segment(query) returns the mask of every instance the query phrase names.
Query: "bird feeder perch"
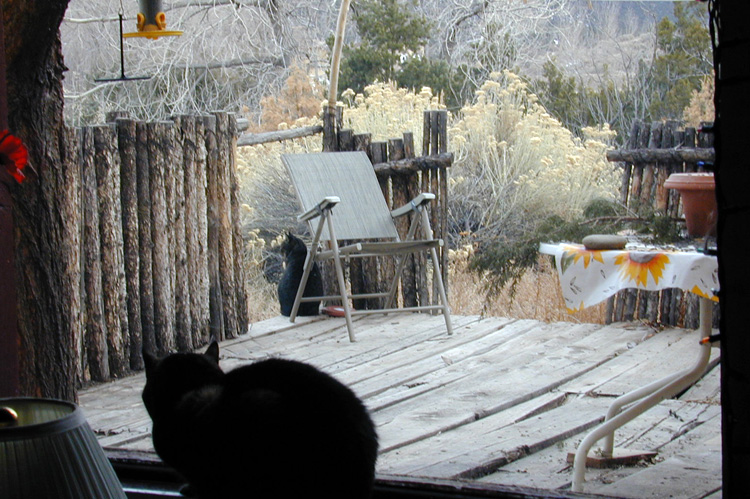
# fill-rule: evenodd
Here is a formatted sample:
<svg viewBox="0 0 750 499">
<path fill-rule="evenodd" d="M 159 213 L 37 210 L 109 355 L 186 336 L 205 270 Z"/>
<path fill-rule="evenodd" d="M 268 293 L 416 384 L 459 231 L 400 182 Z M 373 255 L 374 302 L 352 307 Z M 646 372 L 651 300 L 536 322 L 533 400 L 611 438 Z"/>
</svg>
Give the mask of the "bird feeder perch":
<svg viewBox="0 0 750 499">
<path fill-rule="evenodd" d="M 162 0 L 139 0 L 139 12 L 137 15 L 137 32 L 125 33 L 123 36 L 127 38 L 136 37 L 143 37 L 151 39 L 157 39 L 162 36 L 178 36 L 182 35 L 182 31 L 171 31 L 166 29 L 166 16 L 162 9 Z"/>
</svg>

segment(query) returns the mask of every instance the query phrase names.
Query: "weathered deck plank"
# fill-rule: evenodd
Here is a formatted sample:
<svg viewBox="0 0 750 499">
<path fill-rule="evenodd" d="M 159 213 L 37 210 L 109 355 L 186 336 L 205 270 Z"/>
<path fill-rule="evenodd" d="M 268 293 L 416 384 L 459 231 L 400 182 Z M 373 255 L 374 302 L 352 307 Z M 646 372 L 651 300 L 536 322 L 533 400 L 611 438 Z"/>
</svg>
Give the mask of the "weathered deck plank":
<svg viewBox="0 0 750 499">
<path fill-rule="evenodd" d="M 469 479 L 481 482 L 555 489 L 570 487 L 571 473 L 565 457 L 602 417 L 614 396 L 687 366 L 696 354 L 695 333 L 674 329 L 657 332 L 642 324 L 626 323 L 607 325 L 541 322 L 503 318 L 454 317 L 454 335 L 447 335 L 442 317 L 420 314 L 357 317 L 358 342 L 349 343 L 343 319 L 303 318 L 292 324 L 283 316 L 254 324 L 247 335 L 221 343 L 221 362 L 224 370 L 275 355 L 309 362 L 345 382 L 363 398 L 377 424 L 381 442 L 378 472 L 387 474 Z M 615 445 L 659 450 L 655 464 L 611 470 L 587 470 L 587 491 L 623 497 L 656 497 L 669 490 L 673 477 L 692 473 L 685 465 L 698 450 L 706 455 L 696 457 L 705 486 L 675 484 L 673 498 L 690 489 L 700 497 L 718 494 L 716 480 L 707 478 L 711 471 L 720 479 L 719 378 L 716 367 L 678 400 L 665 401 L 616 432 Z M 81 406 L 104 447 L 151 451 L 150 421 L 139 397 L 146 378 L 141 373 L 110 383 L 89 387 L 79 393 Z M 633 483 L 646 479 L 654 484 L 637 488 Z M 718 362 L 718 351 L 713 352 L 712 366 Z"/>
</svg>

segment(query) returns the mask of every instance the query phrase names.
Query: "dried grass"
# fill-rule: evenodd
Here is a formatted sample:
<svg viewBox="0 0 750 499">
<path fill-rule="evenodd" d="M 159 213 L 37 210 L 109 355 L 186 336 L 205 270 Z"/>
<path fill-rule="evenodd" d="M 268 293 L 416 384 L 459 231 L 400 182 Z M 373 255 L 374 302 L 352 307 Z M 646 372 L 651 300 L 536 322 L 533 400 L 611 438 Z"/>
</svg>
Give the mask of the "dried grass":
<svg viewBox="0 0 750 499">
<path fill-rule="evenodd" d="M 449 269 L 449 300 L 453 315 L 480 315 L 492 317 L 507 317 L 521 319 L 532 319 L 547 322 L 575 322 L 603 324 L 605 319 L 605 304 L 600 304 L 572 315 L 566 312 L 556 271 L 547 256 L 540 256 L 538 265 L 525 273 L 513 293 L 508 285 L 499 295 L 488 297 L 484 291 L 484 281 L 481 276 L 468 270 L 468 262 L 464 255 L 452 253 Z M 251 322 L 255 322 L 279 315 L 279 306 L 277 301 L 275 285 L 261 279 L 255 279 L 248 292 L 248 298 Z"/>
<path fill-rule="evenodd" d="M 605 319 L 605 303 L 584 310 L 573 315 L 566 312 L 557 274 L 548 257 L 540 256 L 537 266 L 526 271 L 513 291 L 508 284 L 499 294 L 488 297 L 484 291 L 486 282 L 483 277 L 467 268 L 468 263 L 466 259 L 452 255 L 449 271 L 449 299 L 453 313 L 459 315 L 481 315 L 493 317 L 508 317 L 520 319 L 532 319 L 547 322 L 578 322 L 603 324 Z"/>
</svg>

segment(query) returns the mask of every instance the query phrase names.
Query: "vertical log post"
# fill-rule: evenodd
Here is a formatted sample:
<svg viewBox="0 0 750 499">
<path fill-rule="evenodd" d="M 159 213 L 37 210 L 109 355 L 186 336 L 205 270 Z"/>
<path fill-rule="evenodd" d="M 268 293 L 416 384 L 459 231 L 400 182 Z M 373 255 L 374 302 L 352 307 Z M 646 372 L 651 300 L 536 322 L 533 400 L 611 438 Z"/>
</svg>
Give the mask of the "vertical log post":
<svg viewBox="0 0 750 499">
<path fill-rule="evenodd" d="M 436 193 L 438 201 L 435 210 L 439 212 L 439 223 L 436 224 L 435 231 L 437 238 L 444 239 L 447 237 L 448 191 L 448 169 L 444 167 L 439 169 L 439 189 Z M 441 110 L 438 114 L 438 134 L 439 140 L 438 153 L 442 154 L 447 152 L 448 140 L 447 132 L 448 126 L 448 115 L 447 110 Z M 449 295 L 448 252 L 447 246 L 441 246 L 438 250 L 443 283 L 445 289 L 446 295 Z M 438 301 L 437 292 L 433 294 L 436 305 Z"/>
<path fill-rule="evenodd" d="M 227 148 L 228 160 L 227 165 L 231 190 L 230 195 L 232 222 L 232 231 L 234 263 L 234 275 L 235 279 L 233 288 L 236 295 L 237 330 L 236 334 L 244 334 L 248 332 L 249 323 L 248 297 L 246 288 L 244 250 L 244 243 L 240 220 L 239 185 L 237 177 L 236 145 L 237 139 L 237 123 L 234 115 L 229 115 L 227 132 L 223 146 Z"/>
<path fill-rule="evenodd" d="M 361 271 L 361 277 L 362 282 L 360 288 L 363 293 L 374 293 L 380 291 L 379 263 L 377 258 L 373 257 L 360 259 Z M 364 151 L 368 153 L 368 157 L 372 158 L 370 154 L 372 141 L 372 135 L 366 134 L 355 134 L 353 137 L 353 146 L 355 151 Z M 358 300 L 354 307 L 364 309 L 370 309 L 379 308 L 381 299 L 371 298 L 370 299 Z M 381 181 L 381 188 L 384 186 Z"/>
<path fill-rule="evenodd" d="M 154 334 L 158 355 L 163 356 L 173 350 L 175 345 L 173 326 L 173 297 L 171 271 L 172 267 L 169 246 L 170 238 L 169 234 L 171 227 L 168 213 L 167 180 L 168 173 L 165 138 L 172 123 L 164 122 L 148 123 L 148 141 L 151 205 L 151 236 L 153 247 L 152 274 L 153 284 L 154 312 Z"/>
<path fill-rule="evenodd" d="M 171 141 L 170 162 L 172 166 L 170 173 L 172 179 L 173 191 L 172 199 L 173 207 L 171 211 L 172 215 L 173 241 L 172 247 L 173 251 L 172 259 L 173 263 L 175 322 L 174 328 L 176 349 L 181 352 L 188 352 L 194 349 L 191 322 L 189 281 L 192 277 L 188 270 L 186 228 L 185 181 L 184 137 L 182 131 L 182 120 L 180 116 L 173 118 Z"/>
<path fill-rule="evenodd" d="M 117 137 L 114 127 L 110 125 L 101 125 L 93 128 L 94 134 L 94 161 L 96 168 L 97 193 L 99 200 L 99 232 L 101 240 L 102 280 L 102 290 L 104 294 L 104 319 L 107 326 L 107 352 L 109 356 L 109 365 L 110 375 L 117 377 L 124 375 L 130 367 L 129 353 L 130 353 L 127 310 L 122 228 L 122 205 L 120 199 L 120 158 L 117 152 Z"/>
<path fill-rule="evenodd" d="M 370 277 L 376 280 L 377 292 L 383 292 L 388 291 L 389 287 L 395 276 L 396 272 L 395 263 L 392 258 L 382 257 L 375 258 L 378 272 Z M 386 175 L 378 176 L 378 181 L 385 200 L 389 209 L 393 209 L 395 203 L 394 199 L 395 193 L 394 177 Z M 370 156 L 373 166 L 388 161 L 388 155 L 387 142 L 381 141 L 370 143 Z M 377 303 L 376 308 L 384 307 L 384 301 L 380 299 L 372 300 Z"/>
<path fill-rule="evenodd" d="M 208 274 L 206 244 L 207 239 L 206 228 L 205 155 L 203 143 L 202 122 L 191 116 L 182 116 L 180 122 L 183 145 L 185 200 L 185 228 L 187 271 L 189 277 L 190 317 L 192 343 L 194 347 L 204 346 L 208 340 L 209 309 L 208 304 Z"/>
<path fill-rule="evenodd" d="M 117 149 L 117 140 L 115 128 L 109 124 L 93 127 L 94 137 L 97 190 L 99 205 L 99 226 L 101 242 L 102 276 L 102 288 L 104 300 L 104 314 L 107 332 L 110 375 L 116 377 L 124 375 L 129 369 L 129 333 L 127 317 L 126 289 L 123 248 L 122 219 L 122 208 L 120 194 L 120 161 Z"/>
<path fill-rule="evenodd" d="M 218 152 L 218 159 L 217 168 L 208 172 L 209 183 L 216 182 L 216 188 L 212 191 L 217 196 L 212 200 L 216 205 L 218 218 L 219 256 L 219 268 L 221 283 L 224 323 L 224 338 L 235 338 L 239 333 L 237 314 L 237 298 L 234 292 L 235 286 L 235 274 L 231 198 L 231 187 L 228 151 L 224 145 L 227 141 L 229 118 L 227 113 L 215 113 L 216 119 L 216 145 Z"/>
<path fill-rule="evenodd" d="M 128 321 L 129 333 L 129 359 L 130 369 L 139 370 L 143 368 L 143 364 L 141 352 L 143 345 L 141 318 L 139 239 L 138 194 L 136 140 L 136 124 L 134 120 L 121 118 L 116 120 L 121 169 L 121 177 L 122 223 Z"/>
<path fill-rule="evenodd" d="M 218 185 L 215 179 L 219 160 L 216 136 L 217 125 L 215 116 L 205 116 L 203 120 L 205 133 L 206 163 L 205 161 L 206 179 L 206 203 L 208 243 L 207 248 L 208 252 L 209 286 L 210 336 L 220 341 L 224 339 L 224 316 L 223 311 L 224 307 L 219 266 L 219 233 L 220 217 L 218 205 L 215 200 L 218 196 Z"/>
<path fill-rule="evenodd" d="M 204 345 L 210 340 L 211 334 L 210 282 L 209 247 L 208 224 L 209 226 L 207 199 L 207 166 L 206 133 L 205 124 L 203 118 L 197 118 L 195 123 L 196 155 L 195 173 L 196 181 L 196 201 L 199 253 L 198 268 L 199 266 L 201 306 L 202 310 L 201 335 L 202 340 L 196 344 Z"/>
<path fill-rule="evenodd" d="M 136 163 L 137 193 L 139 256 L 139 292 L 141 316 L 142 348 L 155 356 L 159 351 L 156 341 L 155 330 L 154 303 L 152 226 L 152 220 L 149 152 L 148 148 L 149 128 L 145 123 L 137 122 L 136 126 L 135 145 Z"/>
<path fill-rule="evenodd" d="M 72 354 L 76 380 L 79 385 L 89 381 L 89 373 L 84 370 L 85 360 L 85 305 L 83 265 L 83 212 L 80 136 L 77 130 L 65 127 L 65 141 L 67 152 L 64 156 L 63 168 L 59 171 L 60 199 L 60 213 L 66 223 L 60 224 L 63 235 L 63 247 L 68 249 L 62 257 L 64 274 L 63 279 L 68 303 L 64 310 L 71 332 L 71 343 L 74 350 Z"/>
<path fill-rule="evenodd" d="M 107 351 L 107 330 L 104 318 L 104 312 L 101 269 L 101 250 L 97 185 L 94 158 L 94 144 L 93 129 L 83 127 L 80 131 L 82 188 L 83 198 L 83 244 L 85 303 L 85 345 L 90 378 L 95 381 L 103 381 L 109 378 L 109 361 Z"/>
</svg>

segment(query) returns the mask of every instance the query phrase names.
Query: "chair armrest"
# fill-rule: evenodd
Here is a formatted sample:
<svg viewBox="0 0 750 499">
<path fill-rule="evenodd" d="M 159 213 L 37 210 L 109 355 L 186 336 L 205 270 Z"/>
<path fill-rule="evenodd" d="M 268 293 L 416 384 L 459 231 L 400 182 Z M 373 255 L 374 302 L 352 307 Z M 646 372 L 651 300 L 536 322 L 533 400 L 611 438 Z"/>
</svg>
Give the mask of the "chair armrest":
<svg viewBox="0 0 750 499">
<path fill-rule="evenodd" d="M 432 201 L 435 199 L 435 195 L 431 193 L 421 193 L 416 197 L 406 204 L 398 208 L 391 211 L 391 217 L 396 218 L 405 215 L 415 210 L 419 207 Z"/>
<path fill-rule="evenodd" d="M 331 208 L 340 202 L 340 198 L 336 196 L 329 196 L 326 197 L 311 209 L 297 217 L 299 221 L 305 222 L 313 219 L 319 216 L 321 216 L 323 211 Z"/>
</svg>

